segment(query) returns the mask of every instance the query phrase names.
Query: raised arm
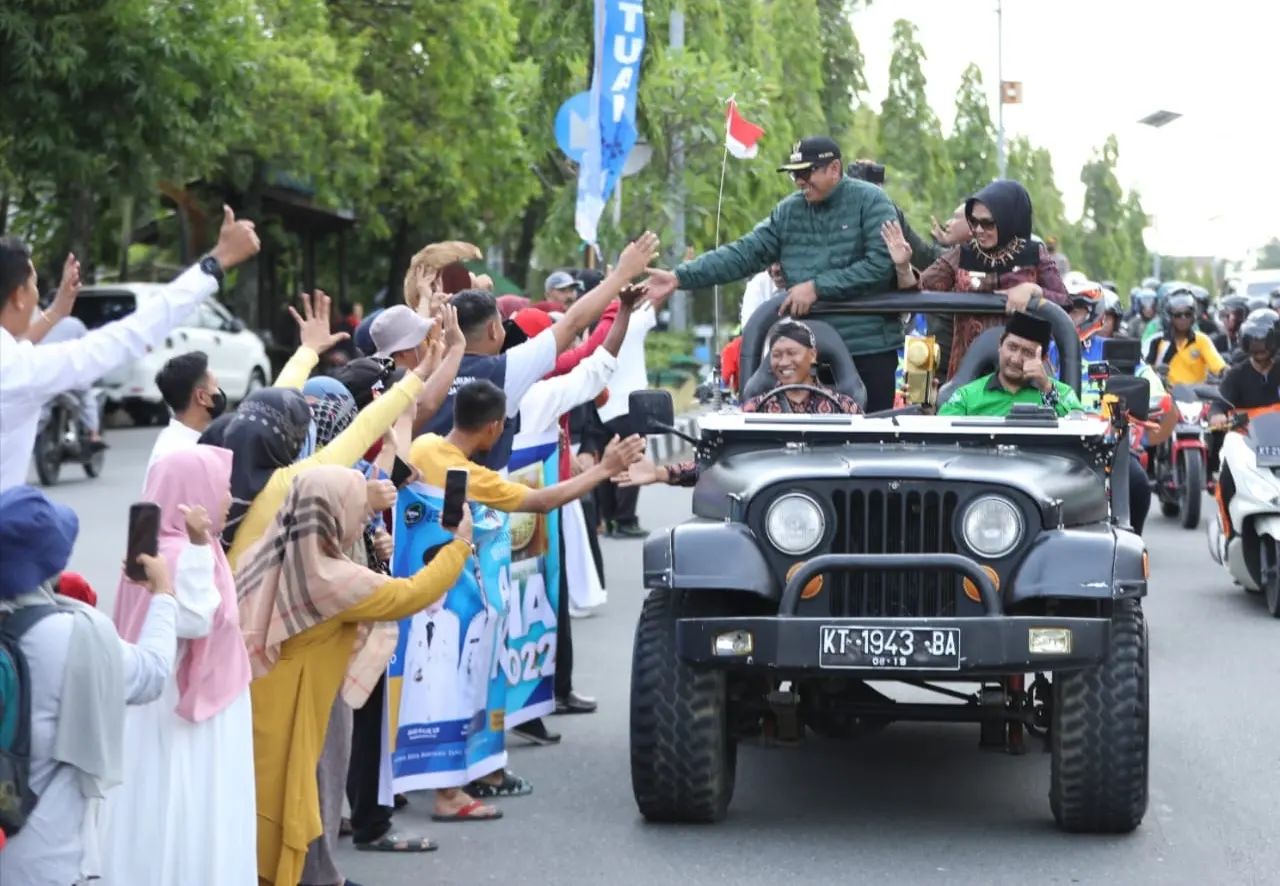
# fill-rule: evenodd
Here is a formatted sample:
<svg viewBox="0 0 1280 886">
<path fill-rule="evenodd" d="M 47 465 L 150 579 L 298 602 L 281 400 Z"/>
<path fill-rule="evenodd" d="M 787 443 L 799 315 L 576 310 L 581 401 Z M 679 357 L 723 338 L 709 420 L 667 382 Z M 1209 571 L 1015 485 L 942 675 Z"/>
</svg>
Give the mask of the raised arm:
<svg viewBox="0 0 1280 886">
<path fill-rule="evenodd" d="M 432 369 L 419 395 L 415 410 L 413 427 L 421 427 L 433 418 L 447 398 L 465 352 L 465 339 L 458 325 L 456 308 L 445 303 L 440 309 L 443 338 L 441 345 L 444 349 L 443 358 Z"/>
<path fill-rule="evenodd" d="M 299 297 L 302 308 L 302 315 L 290 305 L 289 311 L 298 326 L 300 345 L 275 380 L 274 386 L 281 388 L 301 389 L 319 360 L 319 356 L 350 337 L 347 332 L 331 332 L 331 298 L 320 289 L 310 296 L 303 292 Z"/>
<path fill-rule="evenodd" d="M 158 297 L 147 300 L 132 314 L 90 332 L 81 339 L 35 347 L 29 341 L 17 342 L 17 358 L 6 362 L 6 371 L 0 381 L 0 399 L 21 398 L 27 401 L 24 405 L 32 406 L 64 391 L 86 388 L 112 369 L 158 345 L 169 332 L 187 317 L 198 304 L 217 290 L 217 280 L 194 265 L 168 285 Z M 226 213 L 218 244 L 211 254 L 225 270 L 257 253 L 259 244 L 252 222 L 235 220 L 229 208 Z"/>
<path fill-rule="evenodd" d="M 776 209 L 745 236 L 676 267 L 674 275 L 680 289 L 697 289 L 735 281 L 755 275 L 780 258 L 780 240 L 777 230 Z"/>
<path fill-rule="evenodd" d="M 633 463 L 642 457 L 646 443 L 643 437 L 635 435 L 624 440 L 615 437 L 606 448 L 602 458 L 598 463 L 575 477 L 548 487 L 530 490 L 524 498 L 519 511 L 533 513 L 547 513 L 583 496 L 601 483 L 626 470 Z"/>
<path fill-rule="evenodd" d="M 583 330 L 600 317 L 606 308 L 634 278 L 642 274 L 653 257 L 658 244 L 658 237 L 650 231 L 623 249 L 617 265 L 600 284 L 572 305 L 561 320 L 552 326 L 558 354 L 566 350 Z"/>
<path fill-rule="evenodd" d="M 69 253 L 65 259 L 58 290 L 52 303 L 47 310 L 42 310 L 38 318 L 32 322 L 23 338 L 33 344 L 39 344 L 54 326 L 61 320 L 71 315 L 73 307 L 81 286 L 80 265 L 74 254 Z"/>
</svg>

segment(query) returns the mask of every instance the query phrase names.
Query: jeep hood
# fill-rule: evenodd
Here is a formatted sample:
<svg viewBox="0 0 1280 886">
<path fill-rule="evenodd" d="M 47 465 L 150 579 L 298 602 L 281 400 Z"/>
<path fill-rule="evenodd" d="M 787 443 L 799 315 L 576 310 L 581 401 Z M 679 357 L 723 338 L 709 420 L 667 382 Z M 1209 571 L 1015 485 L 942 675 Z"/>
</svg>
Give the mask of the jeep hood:
<svg viewBox="0 0 1280 886">
<path fill-rule="evenodd" d="M 1036 503 L 1046 527 L 1079 525 L 1109 519 L 1109 510 L 1103 475 L 1082 456 L 1020 447 L 974 447 L 928 444 L 852 444 L 785 449 L 749 449 L 724 452 L 701 473 L 693 498 L 693 515 L 711 519 L 729 519 L 731 494 L 745 505 L 767 487 L 798 481 L 884 478 L 973 484 L 994 489 L 1005 488 L 1020 491 Z"/>
</svg>

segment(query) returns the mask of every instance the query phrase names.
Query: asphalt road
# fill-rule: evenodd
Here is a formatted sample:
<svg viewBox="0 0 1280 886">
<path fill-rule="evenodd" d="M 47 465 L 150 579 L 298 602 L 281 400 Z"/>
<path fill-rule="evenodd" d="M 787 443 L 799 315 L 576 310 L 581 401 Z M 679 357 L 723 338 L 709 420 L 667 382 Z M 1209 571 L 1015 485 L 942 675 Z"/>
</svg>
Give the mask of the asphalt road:
<svg viewBox="0 0 1280 886">
<path fill-rule="evenodd" d="M 642 597 L 639 542 L 606 541 L 610 600 L 600 616 L 574 622 L 578 687 L 601 700 L 596 715 L 549 718 L 565 741 L 554 748 L 517 747 L 511 753 L 511 768 L 534 782 L 535 794 L 501 803 L 507 817 L 491 823 L 435 824 L 428 821 L 429 795 L 415 795 L 396 825 L 429 833 L 442 848 L 428 856 L 373 855 L 342 848 L 346 875 L 363 886 L 532 882 L 559 884 L 660 884 L 827 883 L 1280 883 L 1275 797 L 1280 797 L 1280 711 L 1274 692 L 1280 681 L 1280 624 L 1268 617 L 1260 600 L 1239 591 L 1209 558 L 1203 533 L 1179 529 L 1155 512 L 1147 530 L 1153 573 L 1146 609 L 1151 639 L 1151 804 L 1144 825 L 1126 837 L 1070 836 L 1055 831 L 1047 803 L 1049 759 L 1043 752 L 1013 757 L 978 750 L 976 727 L 896 724 L 872 739 L 849 743 L 810 739 L 796 749 L 741 749 L 737 790 L 728 819 L 716 826 L 654 826 L 643 823 L 632 800 L 627 755 L 627 708 L 631 638 Z M 77 509 L 82 534 L 71 566 L 90 577 L 109 611 L 124 545 L 127 505 L 137 497 L 154 429 L 110 431 L 105 476 L 89 482 L 71 465 L 52 494 Z M 687 514 L 687 492 L 650 488 L 641 495 L 642 521 L 653 527 Z"/>
</svg>

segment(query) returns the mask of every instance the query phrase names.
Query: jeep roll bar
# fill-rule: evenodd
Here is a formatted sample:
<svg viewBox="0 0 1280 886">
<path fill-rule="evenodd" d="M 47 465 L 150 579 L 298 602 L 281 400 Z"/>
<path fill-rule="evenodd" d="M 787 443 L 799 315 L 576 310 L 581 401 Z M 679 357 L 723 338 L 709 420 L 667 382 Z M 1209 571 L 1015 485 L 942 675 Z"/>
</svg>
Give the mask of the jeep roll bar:
<svg viewBox="0 0 1280 886">
<path fill-rule="evenodd" d="M 984 293 L 940 292 L 889 292 L 842 302 L 818 302 L 813 305 L 807 319 L 821 320 L 836 315 L 922 313 L 1000 315 L 1005 314 L 1005 303 L 1001 297 Z M 1069 386 L 1079 395 L 1081 388 L 1080 343 L 1076 326 L 1060 306 L 1043 299 L 1033 312 L 1050 323 L 1059 356 L 1059 374 L 1061 381 Z M 785 293 L 760 304 L 742 332 L 740 385 L 745 385 L 759 366 L 768 331 L 778 319 L 778 310 L 785 299 Z"/>
</svg>

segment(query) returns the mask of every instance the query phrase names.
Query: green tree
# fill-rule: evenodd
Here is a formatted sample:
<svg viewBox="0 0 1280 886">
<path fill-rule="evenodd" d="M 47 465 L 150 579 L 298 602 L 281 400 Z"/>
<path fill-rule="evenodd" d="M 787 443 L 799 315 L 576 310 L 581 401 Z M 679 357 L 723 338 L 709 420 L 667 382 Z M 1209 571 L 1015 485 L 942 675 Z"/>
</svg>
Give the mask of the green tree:
<svg viewBox="0 0 1280 886">
<path fill-rule="evenodd" d="M 1080 260 L 1083 270 L 1094 279 L 1118 277 L 1130 267 L 1131 259 L 1125 228 L 1125 197 L 1115 173 L 1119 150 L 1116 138 L 1112 134 L 1081 170 L 1081 181 L 1085 186 L 1083 214 L 1080 225 Z"/>
<path fill-rule="evenodd" d="M 1047 149 L 1035 147 L 1025 136 L 1018 136 L 1010 142 L 1007 163 L 1007 174 L 1009 178 L 1020 182 L 1027 190 L 1033 205 L 1033 224 L 1035 232 L 1042 237 L 1054 236 L 1058 238 L 1061 250 L 1070 258 L 1074 253 L 1076 239 L 1073 227 L 1067 223 L 1062 193 L 1056 185 L 1051 156 Z"/>
<path fill-rule="evenodd" d="M 514 49 L 520 23 L 507 0 L 470 0 L 461 4 L 446 4 L 437 0 L 405 0 L 395 3 L 369 3 L 362 0 L 332 0 L 328 4 L 335 28 L 346 41 L 363 41 L 357 76 L 367 92 L 378 92 L 383 98 L 375 124 L 385 143 L 376 181 L 360 195 L 357 207 L 361 221 L 356 252 L 367 257 L 353 268 L 359 281 L 371 290 L 385 284 L 394 300 L 399 297 L 403 273 L 413 252 L 430 240 L 461 238 L 489 244 L 511 229 L 539 184 L 531 173 L 524 131 L 538 77 L 537 64 L 518 61 Z"/>
<path fill-rule="evenodd" d="M 1149 275 L 1151 267 L 1151 258 L 1145 243 L 1144 233 L 1150 222 L 1149 216 L 1144 209 L 1138 192 L 1132 191 L 1127 194 L 1123 209 L 1122 234 L 1126 244 L 1129 258 L 1128 264 L 1117 271 L 1114 279 L 1120 289 L 1121 294 L 1126 296 L 1130 289 L 1140 283 L 1142 279 Z M 1212 269 L 1209 269 L 1208 278 L 1212 284 Z"/>
<path fill-rule="evenodd" d="M 957 194 L 938 120 L 929 105 L 926 95 L 926 79 L 922 66 L 927 56 L 917 38 L 917 29 L 911 22 L 899 19 L 894 24 L 888 93 L 882 105 L 880 124 L 881 160 L 894 171 L 889 191 L 909 215 L 925 217 L 951 205 Z"/>
<path fill-rule="evenodd" d="M 824 80 L 821 96 L 821 105 L 826 118 L 826 132 L 839 140 L 853 129 L 855 122 L 855 104 L 868 89 L 865 77 L 865 61 L 850 17 L 861 4 L 858 0 L 818 0 L 817 6 L 820 20 L 819 32 L 822 49 L 822 68 Z M 871 156 L 850 153 L 850 157 Z"/>
<path fill-rule="evenodd" d="M 962 195 L 972 195 L 998 176 L 996 133 L 991 117 L 987 95 L 983 85 L 981 70 L 976 64 L 970 64 L 963 73 L 960 87 L 957 93 L 954 129 L 947 145 L 947 152 L 955 171 L 956 189 Z"/>
<path fill-rule="evenodd" d="M 1280 268 L 1280 238 L 1273 238 L 1260 249 L 1255 267 L 1260 270 L 1265 269 Z"/>
<path fill-rule="evenodd" d="M 187 5 L 135 0 L 46 0 L 42 3 L 0 4 L 0 81 L 5 87 L 0 107 L 0 140 L 7 172 L 1 177 L 26 211 L 46 211 L 56 221 L 44 231 L 59 244 L 46 243 L 49 252 L 72 248 L 91 266 L 96 229 L 102 211 L 115 200 L 149 192 L 159 177 L 186 178 L 210 171 L 244 121 L 244 98 L 259 85 L 252 55 L 255 37 L 249 0 L 207 0 L 196 15 Z"/>
</svg>

